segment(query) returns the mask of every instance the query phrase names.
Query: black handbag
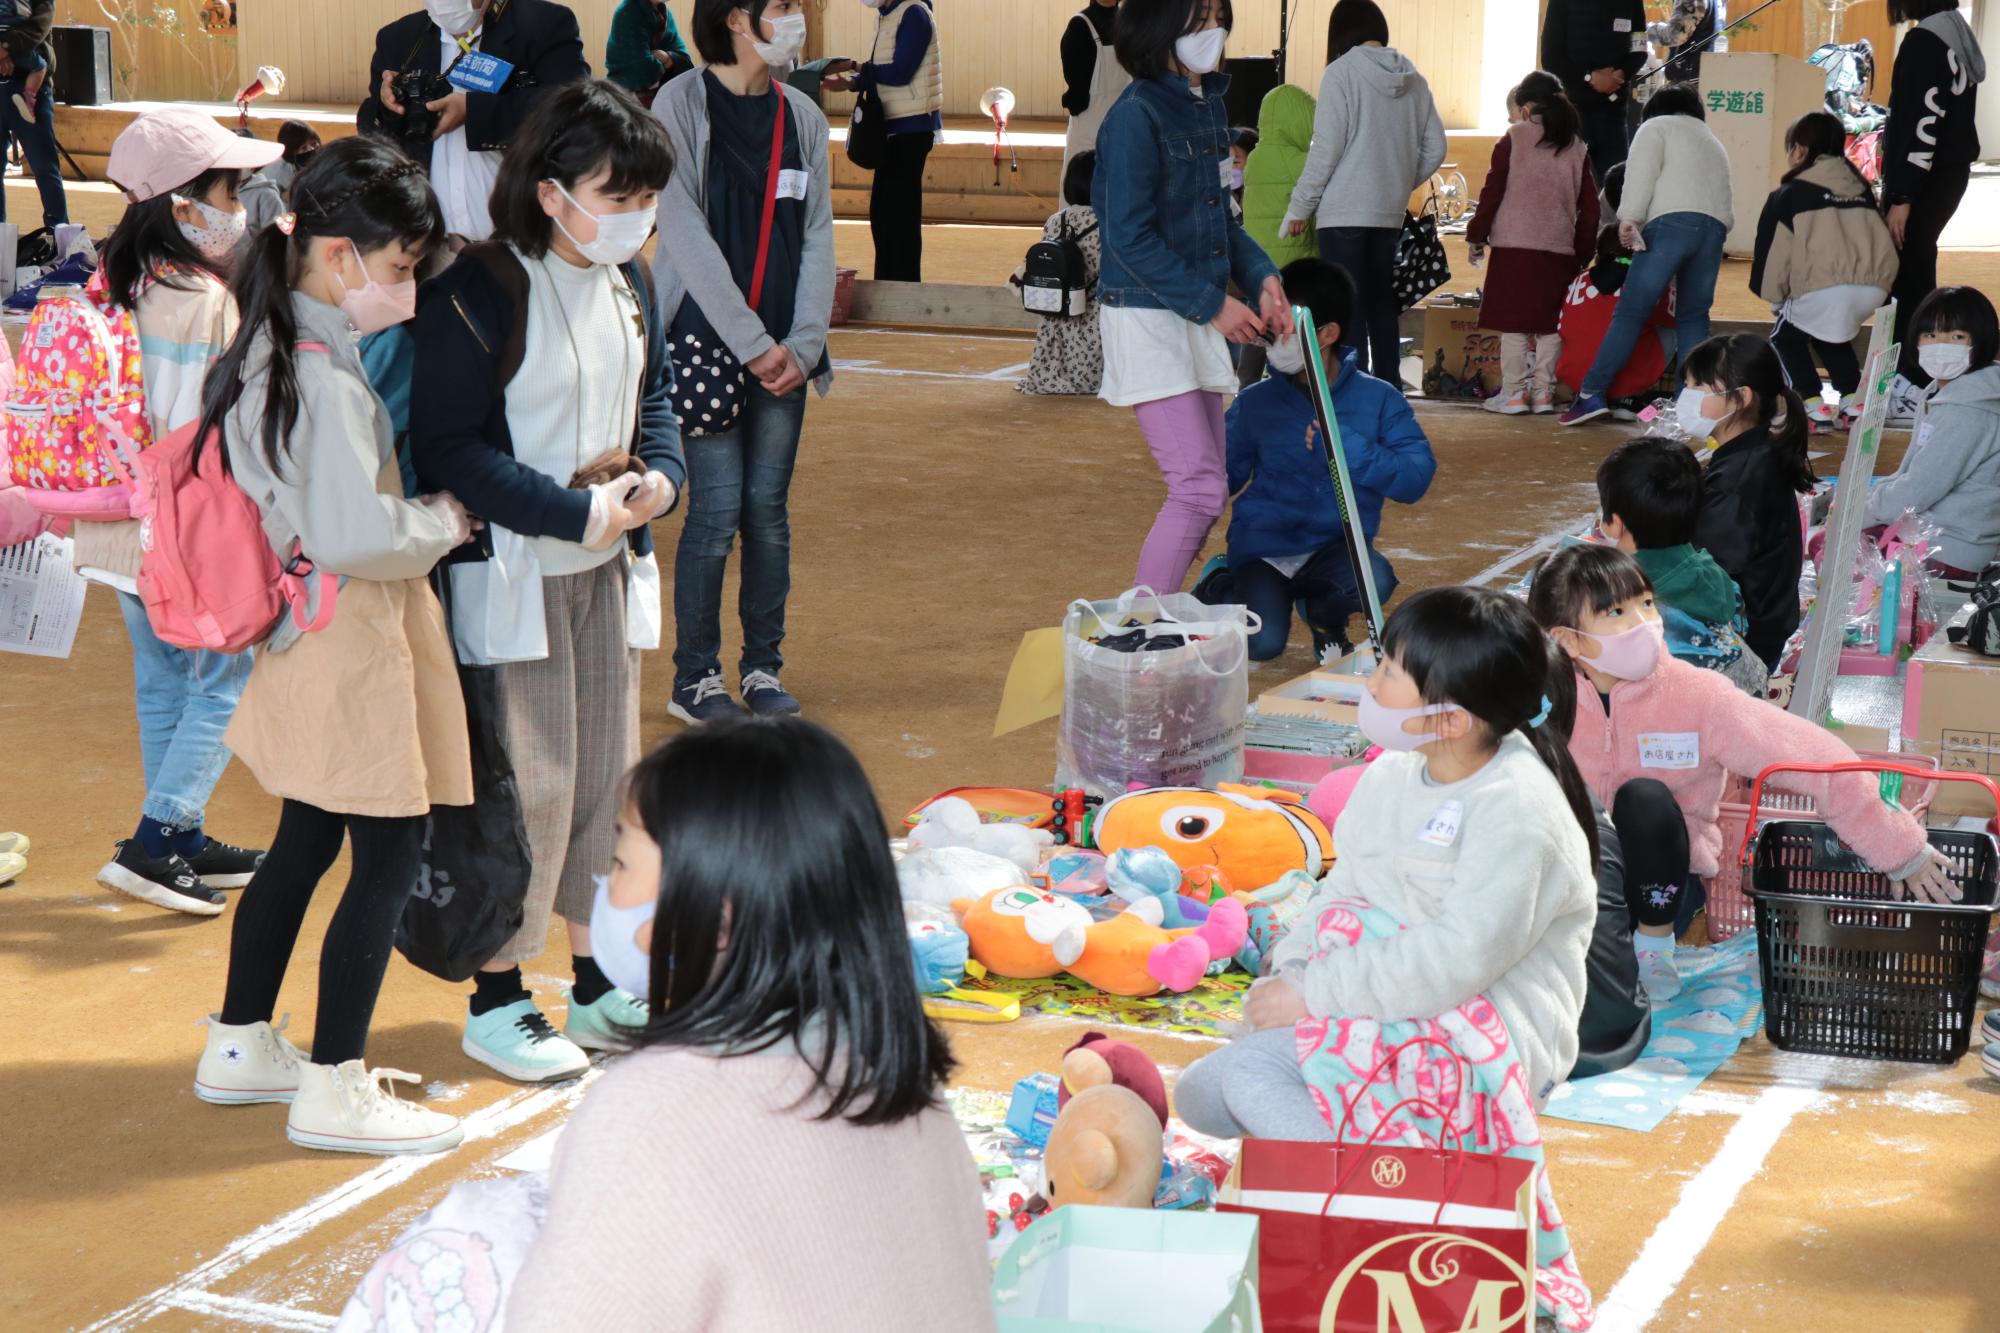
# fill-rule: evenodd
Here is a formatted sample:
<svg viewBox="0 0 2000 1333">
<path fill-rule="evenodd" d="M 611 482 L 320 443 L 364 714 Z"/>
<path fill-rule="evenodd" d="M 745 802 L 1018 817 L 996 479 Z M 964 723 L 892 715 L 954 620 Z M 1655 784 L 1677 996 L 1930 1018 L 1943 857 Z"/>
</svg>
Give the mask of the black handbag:
<svg viewBox="0 0 2000 1333">
<path fill-rule="evenodd" d="M 1438 232 L 1436 202 L 1433 198 L 1421 214 L 1406 216 L 1391 277 L 1391 287 L 1397 299 L 1399 311 L 1411 309 L 1450 280 L 1451 271 L 1447 255 Z"/>
<path fill-rule="evenodd" d="M 889 136 L 886 127 L 886 115 L 877 89 L 871 85 L 858 92 L 850 122 L 846 150 L 848 158 L 855 166 L 871 171 L 879 169 L 886 160 Z"/>
<path fill-rule="evenodd" d="M 458 671 L 467 714 L 474 802 L 471 806 L 433 806 L 426 818 L 417 884 L 403 911 L 394 945 L 417 968 L 454 983 L 468 980 L 515 936 L 522 926 L 533 861 L 517 779 L 505 745 L 503 704 L 498 690 L 498 668 L 460 665 Z M 450 626 L 448 572 L 441 570 L 433 580 Z"/>
</svg>

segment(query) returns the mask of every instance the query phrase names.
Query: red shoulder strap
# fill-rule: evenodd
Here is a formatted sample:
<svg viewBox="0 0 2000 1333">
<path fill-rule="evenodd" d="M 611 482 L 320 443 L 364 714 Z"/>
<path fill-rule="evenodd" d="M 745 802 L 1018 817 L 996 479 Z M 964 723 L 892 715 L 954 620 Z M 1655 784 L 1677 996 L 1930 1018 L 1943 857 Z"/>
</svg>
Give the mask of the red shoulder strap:
<svg viewBox="0 0 2000 1333">
<path fill-rule="evenodd" d="M 785 123 L 788 118 L 788 112 L 780 86 L 774 83 L 773 94 L 777 101 L 774 123 L 771 158 L 768 172 L 758 245 L 751 286 L 748 295 L 750 307 L 754 310 L 760 306 L 767 265 L 770 240 L 772 234 L 782 162 Z"/>
</svg>

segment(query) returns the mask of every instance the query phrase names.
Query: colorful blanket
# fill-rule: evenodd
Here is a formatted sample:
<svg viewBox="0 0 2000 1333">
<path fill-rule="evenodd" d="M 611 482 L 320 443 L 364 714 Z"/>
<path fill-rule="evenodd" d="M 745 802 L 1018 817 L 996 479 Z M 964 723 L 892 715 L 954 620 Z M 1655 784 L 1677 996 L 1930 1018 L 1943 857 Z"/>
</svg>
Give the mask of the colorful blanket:
<svg viewBox="0 0 2000 1333">
<path fill-rule="evenodd" d="M 1254 978 L 1234 970 L 1205 978 L 1194 990 L 1181 994 L 1165 992 L 1147 998 L 1109 995 L 1069 976 L 1026 981 L 998 977 L 968 978 L 964 989 L 1000 992 L 1018 996 L 1023 1009 L 1085 1020 L 1093 1024 L 1146 1028 L 1184 1034 L 1226 1037 L 1235 1035 L 1242 1020 L 1243 1000 Z"/>
</svg>

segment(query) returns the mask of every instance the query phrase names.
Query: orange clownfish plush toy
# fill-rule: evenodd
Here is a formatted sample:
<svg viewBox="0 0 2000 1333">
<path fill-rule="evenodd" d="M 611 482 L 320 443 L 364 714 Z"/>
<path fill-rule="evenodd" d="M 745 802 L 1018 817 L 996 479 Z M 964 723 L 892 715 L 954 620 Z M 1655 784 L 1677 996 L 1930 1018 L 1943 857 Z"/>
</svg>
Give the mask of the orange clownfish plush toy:
<svg viewBox="0 0 2000 1333">
<path fill-rule="evenodd" d="M 1273 789 L 1225 785 L 1217 790 L 1188 787 L 1149 788 L 1113 798 L 1096 811 L 1089 830 L 1096 847 L 1107 853 L 1129 848 L 1158 847 L 1186 871 L 1213 865 L 1234 889 L 1255 890 L 1274 884 L 1292 870 L 1302 870 L 1317 879 L 1326 873 L 1333 859 L 1332 837 L 1326 824 L 1294 794 Z"/>
</svg>

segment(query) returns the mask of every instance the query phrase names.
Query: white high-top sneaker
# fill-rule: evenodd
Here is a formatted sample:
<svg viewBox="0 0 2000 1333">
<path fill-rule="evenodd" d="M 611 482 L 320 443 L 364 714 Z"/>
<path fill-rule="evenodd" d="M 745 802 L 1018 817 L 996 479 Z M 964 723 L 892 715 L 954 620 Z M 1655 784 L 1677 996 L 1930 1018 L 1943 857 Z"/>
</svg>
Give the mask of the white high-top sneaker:
<svg viewBox="0 0 2000 1333">
<path fill-rule="evenodd" d="M 275 1026 L 265 1021 L 239 1026 L 222 1024 L 217 1013 L 200 1020 L 209 1027 L 206 1049 L 198 1064 L 194 1090 L 198 1098 L 213 1104 L 291 1103 L 299 1085 L 301 1068 L 309 1057 L 282 1035 L 289 1021 L 289 1013 Z"/>
<path fill-rule="evenodd" d="M 417 1074 L 386 1068 L 369 1069 L 358 1059 L 335 1065 L 309 1063 L 302 1065 L 297 1095 L 292 1099 L 286 1134 L 292 1143 L 314 1149 L 374 1154 L 427 1153 L 452 1149 L 462 1141 L 463 1132 L 457 1118 L 397 1098 L 387 1086 L 390 1081 L 421 1082 Z"/>
</svg>

